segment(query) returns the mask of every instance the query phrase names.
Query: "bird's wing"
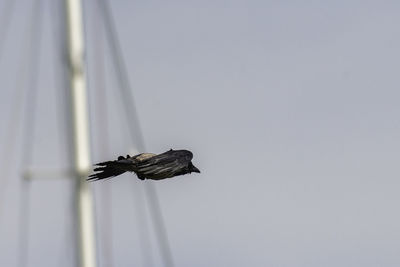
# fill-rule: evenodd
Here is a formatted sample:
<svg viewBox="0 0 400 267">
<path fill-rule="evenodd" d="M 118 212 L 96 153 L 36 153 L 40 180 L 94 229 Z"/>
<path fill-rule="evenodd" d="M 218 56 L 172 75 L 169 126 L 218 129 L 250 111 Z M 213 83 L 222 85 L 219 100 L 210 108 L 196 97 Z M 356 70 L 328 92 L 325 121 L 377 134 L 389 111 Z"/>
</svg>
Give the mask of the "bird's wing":
<svg viewBox="0 0 400 267">
<path fill-rule="evenodd" d="M 169 176 L 179 172 L 188 165 L 188 163 L 193 159 L 193 155 L 190 151 L 184 150 L 171 150 L 164 153 L 157 155 L 138 163 L 137 168 L 137 173 L 146 177 L 154 177 L 158 176 L 165 175 Z"/>
<path fill-rule="evenodd" d="M 157 155 L 150 153 L 144 153 L 131 157 L 127 156 L 127 157 L 120 156 L 118 160 L 102 162 L 96 164 L 95 173 L 89 176 L 87 180 L 97 180 L 109 178 L 116 176 L 128 171 L 130 172 L 134 172 L 138 175 L 139 179 L 143 179 L 147 178 L 152 179 L 162 179 L 186 173 L 184 171 L 193 157 L 193 155 L 190 151 L 184 150 L 171 150 L 164 153 Z"/>
<path fill-rule="evenodd" d="M 111 161 L 102 162 L 95 164 L 97 167 L 94 169 L 95 173 L 89 176 L 87 180 L 97 180 L 114 177 L 123 173 L 129 171 L 129 172 L 136 171 L 137 165 L 138 163 L 150 158 L 156 155 L 151 153 L 144 153 L 131 157 L 127 156 L 127 157 L 120 156 L 117 160 Z"/>
</svg>

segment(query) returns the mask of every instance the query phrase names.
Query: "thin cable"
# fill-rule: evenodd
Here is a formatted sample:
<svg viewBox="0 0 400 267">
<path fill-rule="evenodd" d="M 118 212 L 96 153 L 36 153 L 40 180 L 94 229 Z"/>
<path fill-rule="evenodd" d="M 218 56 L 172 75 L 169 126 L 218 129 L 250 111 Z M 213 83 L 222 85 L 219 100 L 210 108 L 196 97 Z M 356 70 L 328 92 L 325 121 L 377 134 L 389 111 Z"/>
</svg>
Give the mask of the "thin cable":
<svg viewBox="0 0 400 267">
<path fill-rule="evenodd" d="M 100 17 L 98 5 L 94 10 L 93 15 L 94 32 L 93 37 L 95 60 L 94 65 L 95 77 L 94 82 L 95 80 L 94 87 L 96 88 L 95 101 L 95 112 L 98 118 L 102 120 L 97 123 L 98 142 L 99 154 L 102 158 L 108 155 L 110 151 L 109 136 L 108 107 L 106 97 L 105 82 L 106 84 L 105 75 L 104 50 L 104 36 L 103 29 L 100 25 Z M 100 240 L 101 252 L 103 262 L 103 266 L 111 267 L 114 265 L 113 249 L 112 214 L 112 192 L 110 186 L 102 186 L 100 194 L 101 196 L 101 217 L 102 227 L 101 231 L 102 237 Z"/>
<path fill-rule="evenodd" d="M 114 21 L 107 0 L 99 0 L 100 5 L 105 22 L 108 40 L 109 41 L 118 78 L 119 86 L 124 104 L 126 115 L 131 137 L 135 145 L 136 144 L 139 151 L 145 151 L 144 140 L 136 110 L 135 102 L 133 96 L 132 89 L 129 82 L 126 65 L 125 65 Z M 155 230 L 156 236 L 158 240 L 158 244 L 165 266 L 174 266 L 172 254 L 165 225 L 156 191 L 153 184 L 150 181 L 145 183 L 146 194 L 149 205 L 149 209 Z"/>
<path fill-rule="evenodd" d="M 153 226 L 157 235 L 159 244 L 158 242 L 159 247 L 165 266 L 169 267 L 173 267 L 174 265 L 172 254 L 169 243 L 166 226 L 165 225 L 160 204 L 156 190 L 154 186 L 151 181 L 145 184 L 146 194 L 149 205 L 149 209 L 152 217 Z"/>
<path fill-rule="evenodd" d="M 15 0 L 9 0 L 3 5 L 5 5 L 0 16 L 0 63 L 3 53 L 3 49 L 7 35 L 10 22 L 11 22 L 11 17 L 14 12 Z"/>
<path fill-rule="evenodd" d="M 64 158 L 63 155 L 72 155 L 72 140 L 66 137 L 70 130 L 67 126 L 70 119 L 68 115 L 69 101 L 69 87 L 68 72 L 66 71 L 69 67 L 67 58 L 65 14 L 64 10 L 64 4 L 63 0 L 50 1 L 52 5 L 50 14 L 51 16 L 54 47 L 54 79 L 56 82 L 55 86 L 56 91 L 55 100 L 57 104 L 56 114 L 58 119 L 57 130 L 57 137 L 61 146 L 61 151 L 65 154 L 60 154 L 60 158 Z M 73 194 L 69 194 L 69 198 L 65 209 L 67 211 L 65 214 L 65 227 L 63 233 L 62 239 L 65 245 L 63 250 L 61 246 L 58 255 L 58 266 L 70 266 L 75 264 L 75 259 L 78 257 L 75 249 L 73 249 L 76 238 L 75 232 L 76 228 L 75 220 L 73 219 L 75 215 L 75 200 Z M 73 179 L 70 179 L 68 192 L 74 192 L 75 184 Z M 72 158 L 68 157 L 64 157 L 67 161 L 67 168 L 72 170 Z"/>
<path fill-rule="evenodd" d="M 107 0 L 98 0 L 99 5 L 103 15 L 105 27 L 107 32 L 107 39 L 109 43 L 111 49 L 113 62 L 116 69 L 117 79 L 121 92 L 127 119 L 130 130 L 131 139 L 137 147 L 138 151 L 145 152 L 144 139 L 141 130 L 140 123 L 138 117 L 135 103 L 132 91 L 127 72 L 127 69 L 123 58 L 122 51 L 119 41 L 113 17 L 108 4 Z"/>
<path fill-rule="evenodd" d="M 8 186 L 10 172 L 12 165 L 10 162 L 15 162 L 16 143 L 20 125 L 21 117 L 23 109 L 24 90 L 27 77 L 27 64 L 25 64 L 26 58 L 30 58 L 31 49 L 30 48 L 32 41 L 34 38 L 34 27 L 36 18 L 34 8 L 24 33 L 25 38 L 22 44 L 24 48 L 20 54 L 18 69 L 16 73 L 16 86 L 13 92 L 10 116 L 9 120 L 4 128 L 6 131 L 5 138 L 6 142 L 2 150 L 3 152 L 0 162 L 0 169 L 2 170 L 2 174 L 0 177 L 0 220 L 2 215 L 4 204 L 4 198 L 6 190 Z"/>
<path fill-rule="evenodd" d="M 69 86 L 68 72 L 69 66 L 67 57 L 66 36 L 66 31 L 64 5 L 63 0 L 50 0 L 52 6 L 50 14 L 51 15 L 50 19 L 52 22 L 52 29 L 53 33 L 52 35 L 55 49 L 54 50 L 54 79 L 56 82 L 54 86 L 56 90 L 55 100 L 57 104 L 56 114 L 58 119 L 57 130 L 57 135 L 58 143 L 62 144 L 61 151 L 66 155 L 72 155 L 72 149 L 73 145 L 71 139 L 66 137 L 71 131 L 67 126 L 71 116 L 68 115 L 70 106 L 69 99 L 70 99 L 69 94 L 70 93 Z M 72 158 L 70 158 L 68 164 L 70 164 L 69 169 L 72 169 Z M 62 154 L 59 158 L 63 158 Z"/>
<path fill-rule="evenodd" d="M 41 51 L 40 47 L 42 34 L 42 17 L 41 0 L 36 0 L 33 8 L 34 16 L 33 25 L 32 29 L 34 36 L 30 48 L 30 56 L 28 59 L 28 66 L 30 73 L 26 100 L 27 99 L 25 122 L 24 124 L 25 128 L 23 139 L 24 143 L 22 149 L 22 167 L 26 168 L 32 161 L 33 155 L 33 151 L 35 128 L 36 111 L 37 107 L 38 85 L 38 79 L 40 67 L 40 55 Z"/>
<path fill-rule="evenodd" d="M 136 210 L 136 216 L 139 238 L 141 242 L 139 246 L 141 250 L 143 265 L 149 267 L 154 266 L 151 245 L 150 233 L 148 219 L 145 208 L 144 197 L 144 192 L 138 190 L 133 194 Z M 139 135 L 135 135 L 135 130 L 130 129 L 129 135 L 130 134 L 133 142 L 139 143 L 140 150 L 144 151 L 143 139 L 139 130 Z M 129 81 L 125 79 L 125 82 L 121 85 L 120 83 L 120 95 L 124 100 L 124 96 L 122 90 L 126 90 L 126 86 L 129 86 Z M 103 16 L 98 17 L 104 17 L 104 5 L 101 3 L 98 4 L 99 10 Z M 135 108 L 132 104 L 133 109 L 128 110 L 124 108 L 128 115 L 131 111 L 134 117 L 136 114 Z M 114 52 L 113 61 L 114 65 L 118 68 L 118 62 L 122 62 L 120 60 L 116 63 L 116 56 Z M 130 127 L 136 125 L 128 123 Z M 107 36 L 109 39 L 110 37 L 109 31 Z M 116 44 L 109 44 L 110 46 L 114 45 L 114 49 Z M 124 79 L 124 78 L 119 77 L 119 80 Z M 127 116 L 128 122 L 130 116 Z M 105 30 L 109 29 L 106 26 Z M 137 117 L 135 117 L 137 122 L 138 122 Z M 128 107 L 125 104 L 124 107 Z M 122 71 L 120 67 L 120 72 Z M 135 121 L 132 122 L 135 123 Z"/>
<path fill-rule="evenodd" d="M 41 0 L 36 0 L 32 9 L 33 15 L 32 32 L 33 36 L 27 64 L 30 72 L 29 82 L 27 85 L 26 102 L 25 117 L 23 139 L 23 144 L 21 153 L 22 157 L 22 168 L 27 168 L 32 163 L 34 142 L 37 103 L 38 87 L 38 78 L 40 67 L 40 48 L 42 29 L 41 16 Z M 30 205 L 31 182 L 22 178 L 21 182 L 20 203 L 20 213 L 19 220 L 20 232 L 19 230 L 20 237 L 19 241 L 18 266 L 25 267 L 28 259 L 29 239 Z"/>
<path fill-rule="evenodd" d="M 30 198 L 31 192 L 31 180 L 21 181 L 20 199 L 19 216 L 19 229 L 20 227 L 19 234 L 19 253 L 17 253 L 17 260 L 18 264 L 17 266 L 21 267 L 25 267 L 27 264 L 29 244 L 29 223 L 31 215 L 29 206 L 31 197 Z"/>
</svg>

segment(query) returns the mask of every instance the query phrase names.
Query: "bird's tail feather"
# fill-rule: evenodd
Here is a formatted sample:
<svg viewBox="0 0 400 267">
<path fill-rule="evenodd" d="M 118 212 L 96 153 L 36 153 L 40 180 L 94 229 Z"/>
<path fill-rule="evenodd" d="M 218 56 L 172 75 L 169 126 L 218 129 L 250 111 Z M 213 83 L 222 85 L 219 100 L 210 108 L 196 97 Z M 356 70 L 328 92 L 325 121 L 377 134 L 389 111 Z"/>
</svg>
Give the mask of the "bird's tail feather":
<svg viewBox="0 0 400 267">
<path fill-rule="evenodd" d="M 119 160 L 112 161 L 108 161 L 95 164 L 96 166 L 100 166 L 94 169 L 95 173 L 89 176 L 87 180 L 89 181 L 96 180 L 111 178 L 124 173 L 124 172 L 128 171 L 127 166 L 133 163 L 130 161 L 128 161 L 123 157 L 122 156 L 117 159 Z"/>
</svg>

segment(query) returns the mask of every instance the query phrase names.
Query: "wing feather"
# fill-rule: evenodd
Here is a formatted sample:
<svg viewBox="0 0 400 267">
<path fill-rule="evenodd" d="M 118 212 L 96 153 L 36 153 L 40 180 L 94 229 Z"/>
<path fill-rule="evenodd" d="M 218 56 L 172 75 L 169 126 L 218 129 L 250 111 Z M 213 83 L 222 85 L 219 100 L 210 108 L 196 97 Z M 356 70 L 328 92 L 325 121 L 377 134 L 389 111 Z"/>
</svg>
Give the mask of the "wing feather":
<svg viewBox="0 0 400 267">
<path fill-rule="evenodd" d="M 184 150 L 171 150 L 166 152 L 152 157 L 137 164 L 137 168 L 136 172 L 143 176 L 151 179 L 155 179 L 163 177 L 167 178 L 179 174 L 186 168 L 193 157 L 193 155 L 190 151 Z"/>
</svg>

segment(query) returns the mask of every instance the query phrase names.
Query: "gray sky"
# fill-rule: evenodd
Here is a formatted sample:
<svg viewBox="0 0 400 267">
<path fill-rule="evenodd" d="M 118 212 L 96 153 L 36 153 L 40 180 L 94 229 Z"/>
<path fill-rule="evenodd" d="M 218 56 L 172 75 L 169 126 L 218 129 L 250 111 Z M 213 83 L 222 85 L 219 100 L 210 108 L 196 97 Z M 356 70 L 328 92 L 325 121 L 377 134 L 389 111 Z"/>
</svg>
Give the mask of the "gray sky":
<svg viewBox="0 0 400 267">
<path fill-rule="evenodd" d="M 400 51 L 400 5 L 398 1 L 251 1 L 149 1 L 143 2 L 115 1 L 111 3 L 132 85 L 146 145 L 149 151 L 158 153 L 173 148 L 185 148 L 194 151 L 194 163 L 203 173 L 156 182 L 176 266 L 275 266 L 279 267 L 360 266 L 400 266 L 399 168 L 400 150 Z M 93 161 L 108 160 L 133 150 L 125 124 L 107 45 L 103 44 L 107 74 L 100 78 L 95 70 L 101 60 L 94 50 L 104 34 L 95 20 L 96 7 L 93 0 L 85 3 L 89 89 L 91 98 Z M 31 208 L 28 266 L 72 266 L 71 183 L 65 179 L 33 180 L 30 202 Z M 144 263 L 140 233 L 153 228 L 141 216 L 137 203 L 143 205 L 143 182 L 128 174 L 106 182 L 93 183 L 98 218 L 109 213 L 103 207 L 105 195 L 111 206 L 112 239 L 105 242 L 104 223 L 99 220 L 99 262 L 105 267 L 105 248 L 112 248 L 114 266 L 140 266 Z M 51 1 L 44 1 L 44 35 L 42 45 L 38 119 L 35 137 L 33 167 L 59 168 L 66 157 L 65 133 L 57 131 L 58 122 L 56 90 L 60 90 L 56 68 Z M 0 92 L 0 118 L 5 122 L 9 120 L 19 58 L 24 45 L 22 40 L 32 2 L 18 1 L 0 64 L 0 76 L 6 86 Z M 21 153 L 17 152 L 10 163 L 12 169 L 0 208 L 0 266 L 16 266 L 20 183 L 17 168 Z M 98 114 L 97 89 L 103 82 L 106 86 L 109 108 L 103 112 L 107 116 L 109 141 L 100 141 L 104 133 L 100 131 L 105 119 Z M 151 233 L 153 266 L 160 266 L 160 258 Z M 0 147 L 5 147 L 6 128 L 0 127 Z M 18 136 L 18 152 L 22 141 Z"/>
</svg>

